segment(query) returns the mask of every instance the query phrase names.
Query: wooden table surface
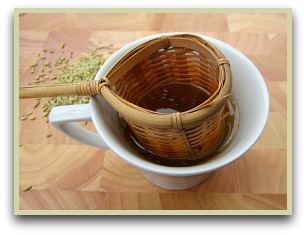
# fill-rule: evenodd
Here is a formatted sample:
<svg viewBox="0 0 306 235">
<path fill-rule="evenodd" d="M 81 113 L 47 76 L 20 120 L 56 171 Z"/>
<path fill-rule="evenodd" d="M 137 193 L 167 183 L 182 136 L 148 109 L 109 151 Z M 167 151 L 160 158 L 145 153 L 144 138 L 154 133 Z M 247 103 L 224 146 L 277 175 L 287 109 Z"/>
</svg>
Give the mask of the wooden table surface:
<svg viewBox="0 0 306 235">
<path fill-rule="evenodd" d="M 83 145 L 63 135 L 42 119 L 42 104 L 34 110 L 36 120 L 19 121 L 19 158 L 15 159 L 19 164 L 19 213 L 27 214 L 29 210 L 65 210 L 98 210 L 106 213 L 115 210 L 203 210 L 203 214 L 207 210 L 287 210 L 287 72 L 287 15 L 279 13 L 264 14 L 260 13 L 251 14 L 227 13 L 218 14 L 212 13 L 191 14 L 181 13 L 162 14 L 158 13 L 108 14 L 30 14 L 19 15 L 19 67 L 20 85 L 25 85 L 32 81 L 33 75 L 30 68 L 31 62 L 37 58 L 37 54 L 45 49 L 54 50 L 54 54 L 61 54 L 60 43 L 65 42 L 65 53 L 72 51 L 75 59 L 82 53 L 94 48 L 94 43 L 114 44 L 110 50 L 115 51 L 128 43 L 145 36 L 161 32 L 184 31 L 198 33 L 216 38 L 233 46 L 245 54 L 258 67 L 264 78 L 270 94 L 270 110 L 268 123 L 262 135 L 253 148 L 237 161 L 215 172 L 201 184 L 188 190 L 174 191 L 158 187 L 146 180 L 138 169 L 116 156 L 112 151 Z M 20 116 L 33 109 L 36 100 L 19 100 Z M 21 191 L 25 185 L 32 185 L 31 191 Z M 88 123 L 87 128 L 94 130 L 92 123 Z M 45 136 L 52 132 L 51 138 Z"/>
</svg>

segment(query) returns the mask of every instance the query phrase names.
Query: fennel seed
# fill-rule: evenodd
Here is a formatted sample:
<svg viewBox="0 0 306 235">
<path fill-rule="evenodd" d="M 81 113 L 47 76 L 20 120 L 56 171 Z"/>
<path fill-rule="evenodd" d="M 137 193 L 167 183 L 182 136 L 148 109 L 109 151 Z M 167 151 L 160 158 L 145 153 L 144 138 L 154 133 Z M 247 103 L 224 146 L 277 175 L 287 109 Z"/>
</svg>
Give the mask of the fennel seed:
<svg viewBox="0 0 306 235">
<path fill-rule="evenodd" d="M 37 108 L 40 103 L 40 99 L 38 99 L 37 98 L 36 103 L 33 108 L 33 109 Z"/>
<path fill-rule="evenodd" d="M 21 120 L 22 121 L 27 119 L 27 117 L 23 116 L 19 116 L 19 120 Z"/>
<path fill-rule="evenodd" d="M 92 49 L 79 55 L 76 62 L 71 63 L 71 60 L 75 52 L 71 51 L 65 51 L 65 43 L 61 41 L 60 46 L 61 50 L 57 51 L 46 49 L 44 49 L 37 54 L 38 59 L 33 62 L 29 71 L 33 71 L 32 84 L 38 84 L 44 82 L 52 82 L 47 80 L 53 80 L 55 84 L 61 84 L 78 82 L 94 80 L 97 73 L 106 60 L 107 52 L 102 53 Z M 47 123 L 49 123 L 49 115 L 51 110 L 54 106 L 89 103 L 89 96 L 70 96 L 68 97 L 52 97 L 44 99 L 41 115 L 37 117 L 29 113 L 26 118 L 29 120 L 35 120 L 39 117 L 43 119 Z M 40 104 L 40 99 L 37 99 L 33 109 L 37 108 Z M 102 46 L 98 49 L 106 49 L 113 45 L 109 44 L 110 45 Z M 51 54 L 54 54 L 51 59 Z"/>
<path fill-rule="evenodd" d="M 26 185 L 28 186 L 24 186 L 22 190 L 24 192 L 28 191 L 29 190 L 34 186 L 31 185 Z"/>
<path fill-rule="evenodd" d="M 35 67 L 39 64 L 38 63 L 36 60 L 32 62 L 31 67 Z"/>
</svg>

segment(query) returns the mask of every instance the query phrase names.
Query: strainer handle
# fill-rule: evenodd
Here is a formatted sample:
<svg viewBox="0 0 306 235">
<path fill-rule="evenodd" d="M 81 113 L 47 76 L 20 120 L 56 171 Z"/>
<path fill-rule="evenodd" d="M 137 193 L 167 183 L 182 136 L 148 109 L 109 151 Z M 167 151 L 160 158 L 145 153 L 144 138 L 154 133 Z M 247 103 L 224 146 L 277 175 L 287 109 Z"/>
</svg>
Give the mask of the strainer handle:
<svg viewBox="0 0 306 235">
<path fill-rule="evenodd" d="M 76 122 L 88 121 L 92 122 L 90 109 L 89 104 L 78 104 L 76 105 L 57 106 L 52 108 L 49 117 L 49 122 L 57 129 L 66 135 L 73 139 L 77 141 L 91 146 L 106 149 L 110 149 L 100 136 L 96 133 L 92 131 L 86 129 L 75 123 Z"/>
<path fill-rule="evenodd" d="M 101 80 L 94 80 L 92 81 L 87 81 L 76 83 L 58 84 L 46 85 L 24 86 L 20 86 L 19 89 L 19 99 L 38 98 L 52 97 L 65 96 L 89 96 L 98 95 L 100 91 L 100 86 L 104 84 Z"/>
</svg>

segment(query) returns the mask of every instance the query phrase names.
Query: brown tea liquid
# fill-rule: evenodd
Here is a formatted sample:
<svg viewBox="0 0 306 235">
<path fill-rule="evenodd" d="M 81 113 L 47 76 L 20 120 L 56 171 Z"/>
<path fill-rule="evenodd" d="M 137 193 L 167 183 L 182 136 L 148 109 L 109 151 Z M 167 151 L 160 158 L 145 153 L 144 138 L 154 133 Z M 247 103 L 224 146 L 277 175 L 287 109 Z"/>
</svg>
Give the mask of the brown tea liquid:
<svg viewBox="0 0 306 235">
<path fill-rule="evenodd" d="M 171 85 L 171 86 L 154 89 L 153 91 L 146 94 L 140 97 L 138 102 L 136 104 L 139 106 L 149 110 L 158 112 L 163 113 L 168 113 L 183 112 L 191 109 L 199 105 L 207 100 L 210 96 L 209 92 L 203 88 L 193 85 Z"/>
</svg>

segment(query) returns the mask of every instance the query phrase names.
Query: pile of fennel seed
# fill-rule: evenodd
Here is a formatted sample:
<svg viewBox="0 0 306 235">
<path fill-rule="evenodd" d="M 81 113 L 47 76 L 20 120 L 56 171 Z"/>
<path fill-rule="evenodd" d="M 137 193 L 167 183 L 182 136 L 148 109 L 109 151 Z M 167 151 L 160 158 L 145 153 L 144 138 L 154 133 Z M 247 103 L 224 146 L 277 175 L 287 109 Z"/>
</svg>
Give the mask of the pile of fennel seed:
<svg viewBox="0 0 306 235">
<path fill-rule="evenodd" d="M 75 62 L 70 62 L 74 56 L 74 52 L 65 50 L 65 43 L 61 43 L 60 50 L 56 51 L 45 49 L 37 53 L 37 59 L 33 60 L 30 65 L 30 71 L 32 75 L 32 81 L 28 85 L 60 84 L 94 80 L 96 74 L 109 56 L 113 53 L 111 50 L 113 44 L 103 45 L 99 42 L 100 45 L 91 50 L 81 54 L 76 58 Z M 24 115 L 19 116 L 20 121 L 31 120 L 38 119 L 32 114 L 34 109 L 38 108 L 42 108 L 42 117 L 47 124 L 49 122 L 48 117 L 52 107 L 56 106 L 78 104 L 84 104 L 89 102 L 89 96 L 66 96 L 64 97 L 54 97 L 42 99 L 36 99 L 32 109 L 30 110 Z"/>
</svg>

